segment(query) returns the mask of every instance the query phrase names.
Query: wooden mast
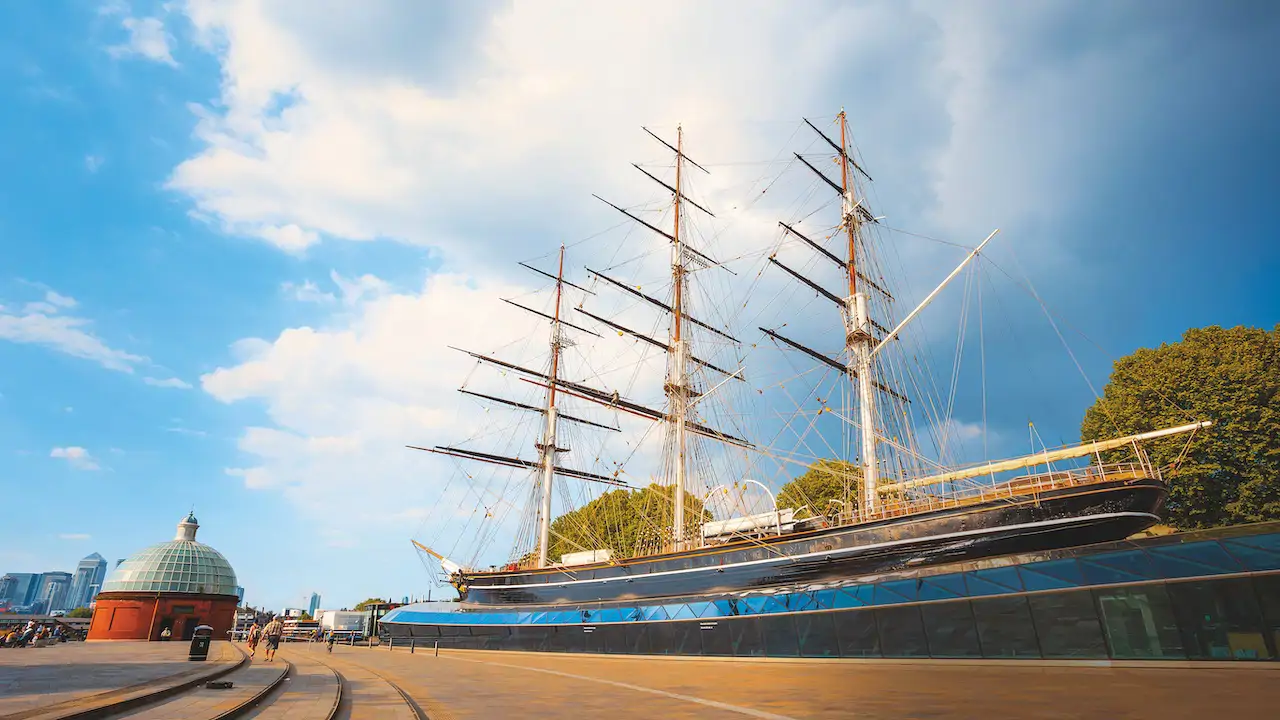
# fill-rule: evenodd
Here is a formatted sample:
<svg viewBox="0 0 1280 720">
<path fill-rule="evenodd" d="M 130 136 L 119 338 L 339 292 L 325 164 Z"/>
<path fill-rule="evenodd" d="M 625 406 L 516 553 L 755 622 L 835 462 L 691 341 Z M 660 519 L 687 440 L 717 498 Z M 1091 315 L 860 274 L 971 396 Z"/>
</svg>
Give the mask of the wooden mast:
<svg viewBox="0 0 1280 720">
<path fill-rule="evenodd" d="M 675 444 L 675 481 L 673 523 L 673 539 L 676 551 L 684 548 L 685 541 L 685 529 L 684 504 L 686 477 L 687 358 L 688 354 L 687 341 L 682 334 L 683 315 L 684 255 L 680 231 L 682 195 L 683 136 L 682 127 L 678 125 L 677 132 L 675 189 L 673 196 L 674 219 L 672 253 L 673 292 L 671 338 L 672 348 L 667 386 Z"/>
<path fill-rule="evenodd" d="M 544 568 L 548 565 L 549 540 L 551 517 L 551 503 L 557 446 L 557 418 L 556 399 L 559 361 L 562 345 L 560 323 L 565 247 L 561 244 L 556 282 L 555 306 L 550 339 L 551 353 L 550 371 L 548 377 L 545 414 L 546 424 L 542 442 L 538 447 L 541 454 L 542 468 L 541 499 L 539 517 L 538 568 Z"/>
<path fill-rule="evenodd" d="M 879 504 L 875 412 L 875 383 L 872 373 L 872 347 L 875 341 L 871 329 L 867 294 L 858 291 L 857 244 L 860 221 L 850 180 L 846 115 L 843 108 L 838 116 L 840 123 L 840 157 L 843 219 L 847 235 L 847 261 L 848 295 L 843 313 L 846 326 L 847 371 L 857 390 L 860 419 L 862 482 L 861 514 L 864 519 L 872 518 Z"/>
</svg>

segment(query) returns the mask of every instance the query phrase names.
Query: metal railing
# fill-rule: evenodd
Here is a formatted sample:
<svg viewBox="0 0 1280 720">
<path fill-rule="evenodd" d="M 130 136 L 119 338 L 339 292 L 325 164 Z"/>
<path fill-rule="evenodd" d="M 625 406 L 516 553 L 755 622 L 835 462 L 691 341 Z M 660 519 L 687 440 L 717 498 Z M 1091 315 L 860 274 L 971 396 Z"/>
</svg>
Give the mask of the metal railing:
<svg viewBox="0 0 1280 720">
<path fill-rule="evenodd" d="M 913 497 L 901 496 L 884 500 L 874 514 L 841 515 L 841 524 L 888 519 L 929 511 L 946 509 L 1004 499 L 1014 500 L 1037 495 L 1041 493 L 1111 481 L 1157 477 L 1149 463 L 1145 460 L 1141 462 L 1103 464 L 1068 470 L 1053 470 L 1022 475 L 1000 483 L 988 485 L 972 484 L 945 492 L 924 494 Z"/>
</svg>

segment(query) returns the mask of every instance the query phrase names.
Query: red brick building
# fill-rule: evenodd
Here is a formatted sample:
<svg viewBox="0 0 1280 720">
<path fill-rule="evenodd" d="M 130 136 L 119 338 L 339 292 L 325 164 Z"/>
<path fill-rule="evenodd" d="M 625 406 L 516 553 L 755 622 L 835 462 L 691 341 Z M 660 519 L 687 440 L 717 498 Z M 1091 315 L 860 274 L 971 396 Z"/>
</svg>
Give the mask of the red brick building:
<svg viewBox="0 0 1280 720">
<path fill-rule="evenodd" d="M 226 559 L 214 549 L 194 539 L 199 526 L 194 515 L 188 515 L 179 525 L 174 540 L 149 547 L 122 562 L 112 573 L 97 596 L 88 640 L 160 640 L 166 628 L 173 640 L 189 639 L 196 626 L 203 624 L 213 627 L 214 638 L 224 638 L 233 625 L 238 599 L 235 573 Z"/>
</svg>

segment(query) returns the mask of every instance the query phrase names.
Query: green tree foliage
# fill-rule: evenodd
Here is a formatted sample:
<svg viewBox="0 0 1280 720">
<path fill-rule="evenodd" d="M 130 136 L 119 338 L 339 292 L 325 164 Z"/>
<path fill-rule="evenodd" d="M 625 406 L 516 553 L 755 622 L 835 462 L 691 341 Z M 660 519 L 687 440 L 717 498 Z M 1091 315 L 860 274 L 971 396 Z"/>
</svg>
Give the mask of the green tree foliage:
<svg viewBox="0 0 1280 720">
<path fill-rule="evenodd" d="M 66 613 L 66 618 L 92 618 L 93 612 L 89 607 L 78 607 Z"/>
<path fill-rule="evenodd" d="M 1117 361 L 1102 397 L 1086 412 L 1080 433 L 1085 441 L 1170 427 L 1198 420 L 1212 420 L 1215 426 L 1197 432 L 1188 448 L 1185 434 L 1148 443 L 1151 460 L 1161 466 L 1171 484 L 1167 506 L 1170 523 L 1179 528 L 1199 528 L 1280 518 L 1280 325 L 1271 331 L 1241 327 L 1226 329 L 1216 326 L 1186 331 L 1181 341 L 1138 351 Z M 1181 457 L 1181 463 L 1173 473 L 1167 468 Z"/>
<path fill-rule="evenodd" d="M 793 508 L 798 510 L 807 507 L 806 511 L 799 513 L 796 517 L 810 517 L 818 515 L 832 515 L 846 508 L 848 503 L 856 507 L 861 491 L 861 469 L 853 463 L 835 459 L 820 459 L 811 464 L 805 473 L 784 485 L 777 497 L 778 508 Z"/>
<path fill-rule="evenodd" d="M 374 605 L 386 603 L 388 601 L 376 597 L 372 597 L 361 602 L 355 606 L 355 611 L 363 611 Z"/>
<path fill-rule="evenodd" d="M 652 484 L 645 488 L 634 490 L 620 489 L 604 494 L 584 506 L 559 517 L 552 522 L 549 559 L 558 562 L 564 554 L 587 550 L 608 549 L 616 556 L 628 556 L 641 552 L 656 552 L 669 542 L 674 513 L 674 487 Z M 686 537 L 699 537 L 701 523 L 711 519 L 701 500 L 686 492 L 685 499 Z"/>
<path fill-rule="evenodd" d="M 296 619 L 300 622 L 310 622 L 314 620 L 314 619 L 310 613 L 304 610 Z"/>
</svg>

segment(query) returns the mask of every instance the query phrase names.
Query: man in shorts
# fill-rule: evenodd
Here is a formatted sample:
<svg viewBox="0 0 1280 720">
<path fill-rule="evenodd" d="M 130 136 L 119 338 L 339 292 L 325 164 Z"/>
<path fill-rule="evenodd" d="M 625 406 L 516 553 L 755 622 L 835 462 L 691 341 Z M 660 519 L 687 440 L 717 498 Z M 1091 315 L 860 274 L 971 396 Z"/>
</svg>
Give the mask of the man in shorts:
<svg viewBox="0 0 1280 720">
<path fill-rule="evenodd" d="M 283 627 L 281 622 L 277 616 L 267 624 L 263 630 L 263 634 L 267 644 L 265 658 L 267 662 L 272 662 L 280 643 Z"/>
</svg>

